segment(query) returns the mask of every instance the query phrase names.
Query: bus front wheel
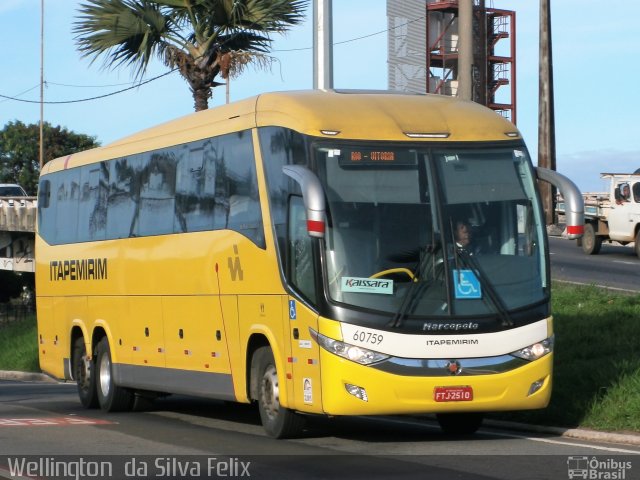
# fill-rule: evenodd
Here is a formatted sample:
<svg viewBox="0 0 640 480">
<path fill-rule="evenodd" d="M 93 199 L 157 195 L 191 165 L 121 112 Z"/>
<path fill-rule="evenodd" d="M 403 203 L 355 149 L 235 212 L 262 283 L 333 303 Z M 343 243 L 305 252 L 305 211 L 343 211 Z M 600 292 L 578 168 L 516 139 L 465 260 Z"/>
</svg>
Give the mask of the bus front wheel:
<svg viewBox="0 0 640 480">
<path fill-rule="evenodd" d="M 113 374 L 109 343 L 107 337 L 103 337 L 98 344 L 96 350 L 96 370 L 97 394 L 99 403 L 102 410 L 107 412 L 124 411 L 131 410 L 135 398 L 131 390 L 116 385 L 113 378 Z"/>
<path fill-rule="evenodd" d="M 472 412 L 468 413 L 449 413 L 437 414 L 436 417 L 442 431 L 448 435 L 469 435 L 475 433 L 480 427 L 482 423 L 484 415 L 481 413 Z"/>
<path fill-rule="evenodd" d="M 83 336 L 75 340 L 73 348 L 72 365 L 72 373 L 77 385 L 78 393 L 81 403 L 86 408 L 96 408 L 99 406 L 97 394 L 96 379 L 95 369 L 96 365 L 94 360 L 88 357 Z"/>
<path fill-rule="evenodd" d="M 251 390 L 256 391 L 259 411 L 263 427 L 269 436 L 276 438 L 288 438 L 298 436 L 304 427 L 305 421 L 302 416 L 280 404 L 280 388 L 277 371 L 272 351 L 268 346 L 257 349 L 252 359 L 252 369 L 253 377 L 252 381 L 257 382 L 256 388 Z"/>
</svg>

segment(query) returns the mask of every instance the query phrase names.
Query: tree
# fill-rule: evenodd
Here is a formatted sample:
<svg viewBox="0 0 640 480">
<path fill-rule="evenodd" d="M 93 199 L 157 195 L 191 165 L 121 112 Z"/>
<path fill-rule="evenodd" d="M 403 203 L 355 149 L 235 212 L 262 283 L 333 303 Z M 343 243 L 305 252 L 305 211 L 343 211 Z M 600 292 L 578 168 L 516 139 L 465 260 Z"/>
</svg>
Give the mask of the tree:
<svg viewBox="0 0 640 480">
<path fill-rule="evenodd" d="M 39 172 L 39 124 L 26 125 L 18 120 L 7 124 L 0 132 L 0 183 L 18 183 L 24 187 L 28 194 L 36 195 Z M 80 151 L 99 146 L 95 138 L 87 135 L 75 133 L 60 126 L 53 127 L 46 121 L 43 126 L 44 140 L 44 162 Z"/>
<path fill-rule="evenodd" d="M 301 22 L 308 0 L 87 0 L 80 8 L 74 30 L 79 51 L 86 57 L 104 57 L 104 67 L 128 65 L 134 68 L 135 77 L 142 78 L 152 57 L 156 56 L 169 68 L 178 70 L 189 86 L 193 96 L 196 111 L 207 109 L 214 87 L 222 84 L 214 81 L 219 74 L 226 79 L 234 66 L 243 66 L 248 59 L 262 65 L 269 62 L 266 54 L 271 43 L 270 34 L 284 32 L 291 26 Z"/>
</svg>

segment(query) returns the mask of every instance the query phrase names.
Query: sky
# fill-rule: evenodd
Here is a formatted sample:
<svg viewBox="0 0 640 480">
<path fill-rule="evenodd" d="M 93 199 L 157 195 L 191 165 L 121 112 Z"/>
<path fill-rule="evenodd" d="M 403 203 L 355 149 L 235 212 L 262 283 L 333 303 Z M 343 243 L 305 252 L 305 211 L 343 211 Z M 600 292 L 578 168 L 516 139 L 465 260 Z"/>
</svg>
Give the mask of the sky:
<svg viewBox="0 0 640 480">
<path fill-rule="evenodd" d="M 584 191 L 603 191 L 607 188 L 599 173 L 604 172 L 633 172 L 640 167 L 640 125 L 637 120 L 640 109 L 640 30 L 637 26 L 640 10 L 639 0 L 623 0 L 610 7 L 600 0 L 550 0 L 552 18 L 557 170 L 570 178 Z M 52 124 L 95 137 L 100 143 L 106 144 L 135 132 L 192 112 L 193 100 L 187 85 L 177 72 L 134 89 L 90 101 L 74 101 L 109 94 L 134 84 L 133 71 L 123 66 L 116 70 L 104 69 L 101 59 L 93 63 L 79 54 L 71 31 L 81 0 L 45 0 L 44 53 L 45 102 L 75 102 L 44 105 L 44 119 Z M 0 98 L 0 129 L 10 122 L 38 123 L 40 118 L 39 94 L 40 76 L 40 0 L 0 0 L 0 94 L 37 102 L 29 103 Z M 387 89 L 387 21 L 385 0 L 333 0 L 334 88 Z M 272 55 L 276 59 L 270 71 L 250 69 L 230 84 L 231 101 L 240 100 L 266 91 L 308 89 L 313 87 L 311 9 L 304 22 L 284 35 L 273 36 Z M 533 159 L 537 163 L 539 0 L 487 0 L 487 5 L 516 11 L 517 121 Z M 144 78 L 151 78 L 168 71 L 159 60 L 154 60 Z M 225 103 L 225 87 L 215 88 L 210 108 Z"/>
</svg>

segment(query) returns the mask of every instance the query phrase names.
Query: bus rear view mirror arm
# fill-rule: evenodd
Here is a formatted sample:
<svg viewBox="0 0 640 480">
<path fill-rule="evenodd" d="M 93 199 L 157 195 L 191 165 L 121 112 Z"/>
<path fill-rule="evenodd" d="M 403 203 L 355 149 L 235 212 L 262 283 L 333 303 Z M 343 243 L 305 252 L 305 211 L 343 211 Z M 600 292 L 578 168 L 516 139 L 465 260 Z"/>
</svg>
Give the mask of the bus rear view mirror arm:
<svg viewBox="0 0 640 480">
<path fill-rule="evenodd" d="M 553 170 L 537 166 L 536 170 L 538 179 L 550 183 L 560 191 L 565 201 L 565 211 L 567 235 L 570 239 L 582 238 L 584 228 L 584 203 L 582 195 L 577 186 L 567 177 Z"/>
<path fill-rule="evenodd" d="M 313 237 L 323 238 L 325 234 L 325 229 L 326 225 L 325 216 L 326 211 L 324 191 L 320 182 L 316 175 L 306 167 L 298 165 L 288 165 L 283 167 L 283 173 L 291 178 L 300 185 L 307 216 L 307 230 L 309 235 Z"/>
</svg>

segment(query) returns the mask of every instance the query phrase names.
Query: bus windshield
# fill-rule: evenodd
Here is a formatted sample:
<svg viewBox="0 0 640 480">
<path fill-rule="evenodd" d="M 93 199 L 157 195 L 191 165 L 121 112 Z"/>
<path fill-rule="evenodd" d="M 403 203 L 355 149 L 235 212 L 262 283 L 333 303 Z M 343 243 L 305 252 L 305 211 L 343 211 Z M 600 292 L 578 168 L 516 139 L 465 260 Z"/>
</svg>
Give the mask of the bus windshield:
<svg viewBox="0 0 640 480">
<path fill-rule="evenodd" d="M 421 149 L 416 147 L 337 144 L 315 146 L 314 155 L 318 175 L 324 186 L 328 202 L 325 244 L 325 271 L 330 300 L 342 304 L 392 314 L 398 319 L 405 317 L 496 315 L 508 318 L 508 312 L 546 300 L 548 292 L 543 221 L 535 193 L 533 171 L 526 151 L 522 148 Z"/>
</svg>

